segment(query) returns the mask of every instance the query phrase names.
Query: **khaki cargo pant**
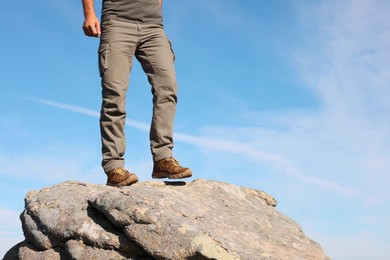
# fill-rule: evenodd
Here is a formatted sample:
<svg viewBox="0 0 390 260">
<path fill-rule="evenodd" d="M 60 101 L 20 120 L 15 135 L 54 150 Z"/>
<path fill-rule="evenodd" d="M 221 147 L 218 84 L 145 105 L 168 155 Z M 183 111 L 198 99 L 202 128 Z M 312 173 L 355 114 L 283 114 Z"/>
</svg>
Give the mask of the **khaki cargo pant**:
<svg viewBox="0 0 390 260">
<path fill-rule="evenodd" d="M 124 167 L 124 156 L 126 148 L 126 142 L 124 129 L 126 116 L 126 94 L 129 83 L 129 77 L 134 55 L 140 63 L 152 87 L 153 101 L 153 113 L 150 131 L 150 146 L 154 162 L 155 161 L 172 156 L 173 140 L 173 128 L 177 99 L 177 85 L 174 67 L 174 54 L 169 41 L 161 25 L 149 24 L 139 24 L 113 20 L 102 22 L 102 32 L 99 49 L 99 69 L 102 81 L 102 104 L 100 120 L 103 159 L 102 164 L 104 171 L 107 172 L 117 167 Z"/>
</svg>

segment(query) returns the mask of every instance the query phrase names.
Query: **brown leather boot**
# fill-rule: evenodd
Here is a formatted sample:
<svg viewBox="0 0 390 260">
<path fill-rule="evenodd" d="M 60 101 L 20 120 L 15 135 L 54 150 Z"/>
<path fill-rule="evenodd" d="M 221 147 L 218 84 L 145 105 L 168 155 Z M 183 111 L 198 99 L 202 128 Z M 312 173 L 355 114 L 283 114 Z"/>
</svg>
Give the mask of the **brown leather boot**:
<svg viewBox="0 0 390 260">
<path fill-rule="evenodd" d="M 176 179 L 187 178 L 192 176 L 192 172 L 191 169 L 180 166 L 177 160 L 172 157 L 168 157 L 158 161 L 154 163 L 152 178 L 158 179 L 163 178 Z"/>
<path fill-rule="evenodd" d="M 118 187 L 127 186 L 135 183 L 138 181 L 138 177 L 133 173 L 129 173 L 126 169 L 122 168 L 116 168 L 106 173 L 108 177 L 108 179 L 106 185 L 111 186 Z"/>
</svg>

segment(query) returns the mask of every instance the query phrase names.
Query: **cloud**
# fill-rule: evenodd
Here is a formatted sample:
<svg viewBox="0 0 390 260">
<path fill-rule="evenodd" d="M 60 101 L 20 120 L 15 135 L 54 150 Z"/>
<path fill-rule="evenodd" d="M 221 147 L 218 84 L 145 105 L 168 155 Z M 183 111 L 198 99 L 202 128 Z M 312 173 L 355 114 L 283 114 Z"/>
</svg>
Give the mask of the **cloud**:
<svg viewBox="0 0 390 260">
<path fill-rule="evenodd" d="M 379 234 L 374 234 L 367 232 L 358 233 L 347 235 L 333 235 L 335 236 L 320 234 L 312 234 L 322 241 L 321 243 L 327 255 L 332 258 L 336 258 L 336 255 L 338 260 L 348 260 L 352 259 L 356 260 L 377 259 L 388 259 L 390 256 L 389 241 L 384 240 Z"/>
<path fill-rule="evenodd" d="M 0 228 L 1 230 L 8 229 L 6 230 L 15 229 L 19 229 L 21 225 L 19 218 L 19 216 L 21 212 L 17 212 L 9 209 L 0 207 L 0 215 L 2 220 L 0 224 Z"/>
<path fill-rule="evenodd" d="M 355 171 L 355 180 L 370 189 L 372 197 L 380 197 L 379 194 L 386 194 L 383 183 L 390 181 L 387 173 L 390 166 L 390 104 L 387 99 L 390 95 L 389 83 L 390 79 L 390 27 L 386 25 L 390 17 L 390 2 L 380 0 L 369 0 L 357 1 L 347 0 L 343 1 L 301 2 L 297 9 L 302 18 L 303 32 L 306 36 L 305 48 L 292 51 L 298 74 L 307 87 L 316 93 L 322 103 L 320 111 L 306 118 L 303 124 L 298 125 L 301 129 L 305 129 L 306 135 L 314 135 L 317 140 L 322 142 L 323 147 L 333 147 L 341 151 L 350 166 L 345 165 L 344 169 Z M 389 196 L 383 196 L 388 200 Z"/>
<path fill-rule="evenodd" d="M 345 1 L 329 1 L 318 3 L 301 4 L 299 8 L 306 35 L 305 49 L 301 49 L 295 54 L 296 60 L 302 80 L 321 97 L 325 108 L 337 116 L 371 116 L 378 117 L 384 114 L 388 119 L 390 104 L 384 99 L 390 94 L 390 90 L 387 86 L 390 79 L 389 68 L 390 53 L 389 49 L 390 39 L 389 29 L 386 25 L 390 17 L 388 10 L 390 6 L 389 2 L 377 0 L 372 0 L 355 1 L 347 0 Z"/>
<path fill-rule="evenodd" d="M 322 187 L 323 188 L 332 190 L 346 197 L 356 196 L 357 191 L 349 187 L 346 187 L 334 181 L 330 181 L 310 176 L 304 174 L 295 163 L 287 158 L 276 153 L 267 152 L 254 147 L 243 142 L 224 140 L 220 138 L 212 138 L 197 136 L 181 133 L 175 133 L 175 140 L 203 148 L 215 151 L 222 151 L 234 154 L 242 155 L 252 160 L 257 163 L 269 164 L 274 167 L 281 169 L 281 171 L 298 180 Z M 70 111 L 89 116 L 97 117 L 100 115 L 97 112 L 83 107 L 60 103 L 42 99 L 28 98 L 29 100 L 50 106 Z M 144 131 L 149 131 L 149 126 L 141 122 L 128 119 L 127 118 L 126 125 Z"/>
<path fill-rule="evenodd" d="M 23 98 L 27 99 L 35 102 L 62 109 L 74 112 L 85 115 L 99 118 L 100 117 L 100 113 L 94 110 L 89 109 L 84 107 L 67 104 L 56 102 L 51 101 L 43 99 L 34 98 L 28 97 Z M 147 131 L 149 130 L 150 126 L 144 123 L 126 118 L 126 125 L 140 130 Z"/>
<path fill-rule="evenodd" d="M 18 163 L 14 163 L 16 158 L 13 156 L 0 155 L 0 174 L 5 178 L 9 178 L 11 172 L 13 180 L 23 179 L 24 183 L 29 183 L 30 184 L 35 181 L 39 181 L 40 183 L 53 184 L 69 180 L 77 180 L 81 181 L 86 180 L 93 180 L 98 181 L 103 174 L 100 173 L 101 169 L 98 169 L 89 165 L 91 158 L 88 158 L 85 154 L 83 155 L 80 149 L 73 147 L 74 149 L 71 157 L 63 150 L 55 149 L 45 149 L 39 152 L 47 155 L 39 155 L 38 153 L 30 154 L 19 154 L 17 159 Z M 66 145 L 60 145 L 61 149 L 65 149 Z"/>
<path fill-rule="evenodd" d="M 21 231 L 21 223 L 19 219 L 19 216 L 21 212 L 17 212 L 9 209 L 0 207 L 0 216 L 1 220 L 0 227 L 0 256 L 4 255 L 9 249 L 18 243 L 24 240 L 23 235 Z"/>
<path fill-rule="evenodd" d="M 4 232 L 0 231 L 0 256 L 4 256 L 8 251 L 10 249 L 18 243 L 24 240 L 24 239 L 23 235 L 22 235 L 17 232 Z"/>
</svg>

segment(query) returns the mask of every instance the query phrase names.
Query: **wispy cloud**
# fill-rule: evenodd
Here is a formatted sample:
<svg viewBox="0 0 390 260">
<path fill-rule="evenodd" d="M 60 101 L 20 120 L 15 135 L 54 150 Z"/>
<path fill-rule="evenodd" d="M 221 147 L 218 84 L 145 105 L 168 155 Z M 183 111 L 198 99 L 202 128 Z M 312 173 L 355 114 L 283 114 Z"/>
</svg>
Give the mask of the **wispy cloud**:
<svg viewBox="0 0 390 260">
<path fill-rule="evenodd" d="M 390 181 L 387 170 L 390 166 L 390 104 L 388 100 L 390 93 L 390 28 L 387 24 L 390 18 L 390 2 L 379 0 L 368 0 L 358 1 L 346 0 L 340 1 L 302 2 L 297 9 L 302 18 L 303 31 L 306 37 L 305 48 L 292 52 L 301 78 L 308 88 L 314 91 L 322 102 L 321 110 L 305 121 L 304 129 L 310 130 L 317 135 L 317 139 L 329 140 L 329 144 L 323 143 L 324 147 L 331 145 L 342 150 L 346 158 L 350 158 L 349 167 L 342 167 L 356 172 L 357 181 L 376 188 L 370 190 L 372 196 L 377 197 L 381 194 L 390 199 L 385 193 L 383 183 Z"/>
<path fill-rule="evenodd" d="M 11 247 L 24 240 L 21 230 L 21 223 L 19 219 L 20 212 L 18 212 L 4 208 L 0 208 L 0 216 L 1 220 L 0 229 L 0 256 L 3 256 Z"/>
<path fill-rule="evenodd" d="M 23 235 L 16 232 L 4 232 L 0 231 L 0 256 L 4 256 L 8 251 L 9 250 L 18 243 L 23 241 L 24 239 Z"/>
<path fill-rule="evenodd" d="M 34 181 L 40 182 L 40 185 L 50 185 L 69 180 L 90 181 L 92 180 L 98 183 L 104 183 L 104 177 L 99 167 L 90 168 L 90 164 L 91 158 L 100 158 L 99 154 L 93 157 L 94 153 L 84 153 L 82 147 L 66 147 L 66 145 L 59 145 L 55 149 L 56 145 L 50 147 L 46 147 L 42 150 L 35 153 L 19 154 L 17 159 L 17 163 L 15 163 L 15 157 L 2 154 L 0 154 L 0 176 L 5 180 L 10 178 L 11 175 L 14 180 L 23 179 L 25 184 L 34 186 Z M 64 151 L 69 149 L 72 151 Z"/>
<path fill-rule="evenodd" d="M 275 153 L 263 151 L 245 143 L 214 138 L 210 138 L 175 132 L 175 140 L 187 143 L 196 146 L 216 151 L 222 151 L 234 154 L 240 154 L 256 162 L 264 164 L 270 164 L 281 169 L 286 174 L 301 181 L 307 182 L 328 189 L 332 190 L 344 196 L 354 196 L 358 193 L 351 188 L 342 186 L 336 182 L 305 175 L 294 162 L 285 157 Z M 32 101 L 85 115 L 89 116 L 98 117 L 100 113 L 83 107 L 60 103 L 42 99 L 28 98 Z M 128 119 L 127 120 L 126 125 L 146 132 L 150 127 L 143 123 Z"/>
<path fill-rule="evenodd" d="M 100 113 L 94 110 L 89 109 L 84 107 L 67 104 L 56 102 L 51 101 L 43 99 L 34 98 L 28 97 L 29 98 L 24 98 L 36 102 L 58 108 L 70 111 L 89 116 L 96 117 L 100 117 Z M 126 125 L 141 130 L 148 131 L 150 127 L 150 126 L 141 122 L 133 120 L 127 118 L 126 121 Z"/>
<path fill-rule="evenodd" d="M 1 230 L 9 229 L 13 229 L 13 228 L 17 229 L 20 227 L 20 223 L 19 216 L 21 212 L 17 212 L 6 208 L 1 208 L 0 206 L 0 215 L 2 220 L 0 226 Z"/>
<path fill-rule="evenodd" d="M 390 29 L 386 24 L 390 17 L 390 5 L 388 1 L 374 0 L 353 1 L 347 0 L 343 1 L 328 1 L 314 4 L 310 3 L 299 5 L 302 21 L 305 25 L 306 37 L 305 48 L 295 53 L 298 67 L 302 78 L 310 88 L 316 91 L 323 101 L 327 109 L 337 115 L 358 116 L 378 116 L 384 113 L 389 117 L 390 105 L 385 98 L 390 94 L 390 90 L 387 86 L 390 79 L 389 67 L 390 49 Z"/>
<path fill-rule="evenodd" d="M 382 239 L 381 234 L 368 232 L 365 232 L 357 234 L 356 233 L 347 235 L 337 235 L 333 236 L 316 233 L 315 236 L 322 241 L 322 243 L 327 245 L 327 253 L 330 253 L 335 256 L 340 260 L 348 260 L 352 259 L 356 260 L 379 259 L 388 259 L 390 255 L 389 242 L 388 238 L 387 241 Z"/>
</svg>

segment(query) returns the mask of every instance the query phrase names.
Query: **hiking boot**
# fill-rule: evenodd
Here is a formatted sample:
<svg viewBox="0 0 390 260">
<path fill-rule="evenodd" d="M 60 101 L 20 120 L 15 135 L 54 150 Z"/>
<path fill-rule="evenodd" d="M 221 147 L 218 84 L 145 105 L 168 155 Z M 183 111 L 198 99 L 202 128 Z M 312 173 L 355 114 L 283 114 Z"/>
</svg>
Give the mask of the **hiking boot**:
<svg viewBox="0 0 390 260">
<path fill-rule="evenodd" d="M 152 178 L 158 179 L 163 178 L 176 179 L 187 178 L 192 176 L 192 172 L 189 168 L 185 168 L 179 165 L 178 161 L 176 160 L 172 157 L 169 157 L 158 161 L 154 163 Z"/>
<path fill-rule="evenodd" d="M 116 168 L 106 173 L 108 177 L 108 179 L 106 185 L 111 186 L 118 187 L 127 186 L 135 183 L 138 181 L 138 177 L 133 173 L 129 173 L 126 169 L 122 168 Z"/>
</svg>

